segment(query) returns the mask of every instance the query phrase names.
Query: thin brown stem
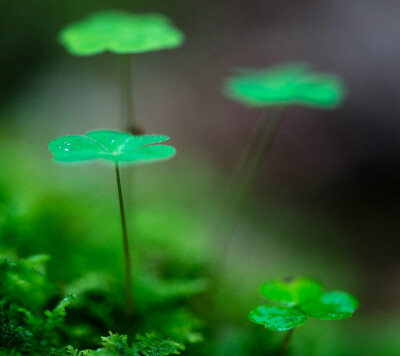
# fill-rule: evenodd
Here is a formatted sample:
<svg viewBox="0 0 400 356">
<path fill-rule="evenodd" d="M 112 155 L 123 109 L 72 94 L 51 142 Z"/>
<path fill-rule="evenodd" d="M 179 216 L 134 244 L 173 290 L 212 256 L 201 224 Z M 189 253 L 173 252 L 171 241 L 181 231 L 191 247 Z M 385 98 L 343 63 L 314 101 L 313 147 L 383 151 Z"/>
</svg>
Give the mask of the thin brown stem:
<svg viewBox="0 0 400 356">
<path fill-rule="evenodd" d="M 133 309 L 132 283 L 133 280 L 132 273 L 132 267 L 130 254 L 129 243 L 126 221 L 124 205 L 122 190 L 121 184 L 120 173 L 118 162 L 116 162 L 115 167 L 119 201 L 121 220 L 122 229 L 123 245 L 124 254 L 125 274 L 125 299 L 126 311 L 128 315 L 133 313 Z"/>
</svg>

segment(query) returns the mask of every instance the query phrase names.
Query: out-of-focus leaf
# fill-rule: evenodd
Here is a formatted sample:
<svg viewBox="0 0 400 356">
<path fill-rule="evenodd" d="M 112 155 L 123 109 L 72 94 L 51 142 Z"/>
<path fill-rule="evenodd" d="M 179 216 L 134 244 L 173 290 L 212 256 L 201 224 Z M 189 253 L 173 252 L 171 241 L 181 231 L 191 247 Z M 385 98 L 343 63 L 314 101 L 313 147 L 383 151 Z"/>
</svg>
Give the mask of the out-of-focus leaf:
<svg viewBox="0 0 400 356">
<path fill-rule="evenodd" d="M 313 318 L 324 320 L 334 320 L 345 319 L 351 317 L 358 307 L 359 303 L 357 299 L 353 296 L 348 293 L 341 291 L 329 291 L 320 296 L 319 298 L 311 300 L 305 303 L 300 305 L 300 309 L 309 316 Z"/>
<path fill-rule="evenodd" d="M 147 310 L 156 306 L 169 304 L 178 300 L 182 300 L 205 291 L 208 286 L 208 282 L 205 278 L 189 279 L 167 279 L 165 280 L 151 274 L 139 276 L 137 278 L 134 287 L 134 292 L 137 308 L 143 311 Z"/>
<path fill-rule="evenodd" d="M 103 52 L 108 51 L 119 54 L 138 53 L 167 49 L 171 49 L 180 46 L 184 40 L 184 36 L 181 31 L 174 27 L 168 18 L 160 14 L 134 14 L 118 11 L 108 11 L 94 14 L 80 22 L 74 23 L 69 25 L 62 30 L 59 36 L 59 40 L 71 54 L 78 56 L 83 56 L 94 55 Z"/>
<path fill-rule="evenodd" d="M 288 63 L 290 64 L 281 65 L 266 69 L 257 70 L 253 69 L 245 69 L 227 79 L 224 90 L 227 96 L 244 104 L 251 107 L 264 107 L 274 105 L 279 105 L 283 106 L 292 105 L 301 105 L 325 109 L 329 109 L 337 107 L 342 103 L 346 93 L 346 88 L 342 80 L 337 75 L 316 73 L 312 72 L 309 65 L 298 63 Z"/>
<path fill-rule="evenodd" d="M 159 309 L 151 310 L 146 313 L 148 319 L 144 326 L 144 330 L 155 330 L 161 334 L 170 338 L 180 343 L 185 344 L 189 343 L 190 344 L 197 343 L 203 341 L 203 334 L 199 331 L 204 325 L 204 323 L 196 317 L 188 310 L 183 308 L 182 309 L 170 308 L 164 311 Z"/>
<path fill-rule="evenodd" d="M 315 298 L 317 298 L 322 295 L 322 286 L 317 282 L 311 279 L 303 278 L 297 278 L 293 279 L 282 279 L 270 281 L 263 283 L 260 288 L 261 294 L 271 301 L 287 306 L 294 306 Z"/>
</svg>

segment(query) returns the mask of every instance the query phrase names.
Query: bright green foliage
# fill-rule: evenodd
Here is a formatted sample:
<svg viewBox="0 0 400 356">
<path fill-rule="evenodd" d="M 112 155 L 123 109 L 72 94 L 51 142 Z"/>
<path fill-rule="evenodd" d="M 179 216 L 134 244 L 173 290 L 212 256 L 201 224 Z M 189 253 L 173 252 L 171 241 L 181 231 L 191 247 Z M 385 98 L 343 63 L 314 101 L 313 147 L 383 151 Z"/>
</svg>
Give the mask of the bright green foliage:
<svg viewBox="0 0 400 356">
<path fill-rule="evenodd" d="M 147 333 L 137 337 L 134 343 L 128 345 L 127 336 L 114 333 L 107 337 L 102 338 L 102 348 L 95 350 L 79 350 L 65 344 L 70 340 L 79 345 L 79 340 L 86 345 L 88 340 L 97 338 L 89 324 L 84 324 L 91 320 L 96 320 L 95 325 L 104 325 L 113 329 L 127 328 L 132 327 L 132 319 L 126 325 L 123 318 L 113 319 L 112 313 L 119 313 L 118 309 L 123 311 L 123 305 L 117 305 L 122 300 L 119 296 L 120 290 L 104 275 L 90 275 L 66 289 L 72 292 L 79 292 L 79 297 L 67 296 L 54 306 L 56 289 L 46 278 L 45 263 L 49 257 L 42 255 L 38 255 L 25 260 L 11 261 L 7 259 L 0 259 L 0 353 L 10 355 L 15 353 L 49 355 L 71 355 L 76 356 L 95 355 L 165 356 L 179 353 L 185 348 L 185 344 L 201 341 L 201 336 L 196 330 L 199 326 L 199 321 L 183 308 L 177 309 L 171 308 L 161 309 L 162 298 L 166 297 L 164 303 L 178 300 L 182 301 L 187 296 L 199 291 L 200 285 L 196 288 L 190 286 L 188 282 L 183 286 L 174 281 L 170 297 L 168 283 L 164 288 L 165 295 L 159 295 L 158 307 L 144 312 L 140 318 L 148 319 L 148 321 L 133 322 L 134 329 L 146 330 L 156 330 L 161 334 Z M 82 316 L 79 325 L 68 325 L 66 319 L 67 309 L 71 309 L 69 314 Z M 25 288 L 32 290 L 32 294 L 26 294 Z M 35 298 L 39 299 L 41 303 L 35 303 Z"/>
<path fill-rule="evenodd" d="M 80 22 L 71 24 L 62 30 L 59 36 L 59 40 L 71 54 L 78 56 L 83 56 L 94 55 L 103 52 L 108 51 L 119 54 L 138 53 L 167 49 L 171 49 L 180 46 L 184 40 L 184 35 L 177 29 L 173 26 L 168 18 L 160 14 L 134 14 L 117 11 L 109 11 L 94 14 Z"/>
<path fill-rule="evenodd" d="M 261 294 L 268 299 L 274 302 L 291 307 L 303 303 L 308 300 L 318 298 L 322 293 L 322 286 L 317 282 L 313 280 L 305 278 L 297 278 L 295 279 L 284 279 L 269 281 L 262 284 L 260 288 Z"/>
<path fill-rule="evenodd" d="M 60 137 L 55 139 L 49 143 L 49 150 L 54 156 L 54 161 L 65 162 L 74 162 L 87 161 L 97 159 L 103 159 L 117 162 L 133 164 L 153 162 L 170 158 L 174 155 L 176 151 L 173 147 L 165 145 L 153 145 L 170 139 L 167 136 L 153 135 L 136 136 L 131 134 L 117 131 L 103 130 L 99 131 L 90 131 L 84 136 L 77 135 Z"/>
<path fill-rule="evenodd" d="M 174 354 L 179 354 L 184 348 L 184 346 L 180 344 L 170 340 L 162 338 L 153 333 L 150 333 L 143 336 L 138 335 L 135 342 L 131 345 L 128 344 L 127 337 L 126 335 L 115 334 L 110 332 L 110 336 L 106 337 L 102 337 L 102 342 L 103 348 L 102 348 L 90 353 L 91 355 L 118 356 L 166 356 Z"/>
<path fill-rule="evenodd" d="M 306 322 L 307 318 L 302 312 L 297 309 L 277 306 L 268 306 L 262 305 L 254 308 L 249 314 L 249 319 L 255 323 L 263 325 L 267 328 L 271 330 L 278 331 L 282 331 L 294 328 L 295 327 L 301 325 Z"/>
<path fill-rule="evenodd" d="M 227 96 L 245 105 L 252 107 L 264 107 L 274 105 L 286 106 L 291 105 L 301 105 L 325 109 L 329 109 L 337 107 L 341 104 L 345 96 L 346 89 L 344 84 L 341 79 L 334 75 L 317 73 L 312 72 L 309 65 L 296 63 L 285 64 L 267 69 L 256 70 L 254 69 L 243 69 L 237 74 L 227 79 L 224 90 Z"/>
<path fill-rule="evenodd" d="M 25 353 L 34 353 L 44 349 L 51 350 L 56 347 L 60 346 L 60 341 L 63 334 L 63 326 L 65 319 L 66 311 L 72 300 L 71 296 L 64 298 L 51 310 L 43 311 L 43 307 L 53 298 L 54 287 L 47 282 L 45 275 L 45 263 L 49 258 L 43 255 L 39 255 L 28 259 L 17 261 L 12 261 L 5 259 L 0 259 L 0 351 L 4 350 Z"/>
<path fill-rule="evenodd" d="M 357 299 L 351 295 L 345 292 L 341 291 L 331 291 L 325 293 L 318 298 L 310 301 L 301 305 L 301 310 L 305 313 L 311 317 L 318 319 L 325 320 L 334 320 L 345 319 L 351 317 L 358 307 L 359 304 Z"/>
<path fill-rule="evenodd" d="M 96 350 L 77 350 L 70 346 L 65 347 L 63 350 L 58 350 L 60 355 L 83 356 L 145 356 L 165 356 L 179 354 L 185 349 L 183 345 L 175 342 L 171 340 L 162 338 L 154 333 L 148 333 L 143 336 L 142 335 L 138 335 L 135 342 L 129 346 L 128 341 L 128 336 L 110 332 L 108 337 L 101 337 L 103 347 Z"/>
<path fill-rule="evenodd" d="M 33 342 L 33 334 L 29 327 L 22 322 L 22 318 L 17 307 L 14 305 L 5 305 L 3 300 L 0 305 L 0 351 L 11 350 L 19 352 L 26 352 L 31 349 Z"/>
<path fill-rule="evenodd" d="M 285 279 L 269 281 L 262 284 L 260 288 L 261 293 L 269 300 L 276 303 L 281 304 L 281 306 L 267 306 L 263 305 L 255 307 L 249 314 L 249 318 L 252 322 L 263 325 L 268 329 L 278 331 L 291 329 L 302 324 L 306 321 L 307 316 L 323 320 L 337 320 L 351 317 L 358 307 L 358 300 L 353 296 L 345 292 L 339 291 L 332 291 L 323 293 L 321 285 L 317 282 L 313 280 L 305 278 L 298 278 L 296 279 Z"/>
<path fill-rule="evenodd" d="M 180 351 L 184 350 L 184 346 L 180 344 L 170 340 L 162 339 L 154 334 L 147 334 L 144 336 L 138 336 L 137 341 L 132 347 L 135 352 L 135 356 L 166 356 L 172 354 L 180 354 Z"/>
<path fill-rule="evenodd" d="M 40 311 L 47 302 L 54 291 L 54 287 L 48 284 L 45 274 L 45 263 L 49 260 L 49 256 L 45 255 L 38 255 L 17 262 L 4 258 L 0 258 L 0 291 L 3 304 L 9 303 L 13 303 L 23 307 L 28 307 L 35 312 Z"/>
</svg>

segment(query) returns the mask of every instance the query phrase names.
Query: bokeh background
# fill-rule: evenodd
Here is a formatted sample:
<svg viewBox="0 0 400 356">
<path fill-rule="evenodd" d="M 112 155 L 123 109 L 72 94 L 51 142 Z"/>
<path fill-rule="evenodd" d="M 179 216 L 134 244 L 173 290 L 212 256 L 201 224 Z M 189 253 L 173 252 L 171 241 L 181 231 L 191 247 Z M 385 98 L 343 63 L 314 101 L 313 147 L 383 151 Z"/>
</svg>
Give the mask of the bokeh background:
<svg viewBox="0 0 400 356">
<path fill-rule="evenodd" d="M 25 256 L 35 253 L 51 253 L 50 274 L 54 279 L 68 281 L 93 268 L 101 268 L 103 262 L 98 256 L 89 261 L 79 253 L 82 244 L 106 253 L 113 249 L 119 254 L 119 236 L 113 244 L 103 231 L 118 229 L 119 219 L 113 170 L 99 164 L 76 167 L 55 166 L 47 149 L 47 143 L 56 136 L 81 133 L 96 128 L 119 129 L 118 61 L 115 55 L 107 54 L 84 58 L 71 57 L 57 42 L 57 33 L 65 25 L 97 10 L 120 9 L 138 12 L 160 12 L 169 16 L 186 35 L 186 43 L 179 49 L 133 56 L 134 109 L 137 122 L 144 132 L 169 135 L 179 154 L 171 162 L 135 169 L 133 188 L 136 210 L 130 221 L 135 233 L 175 252 L 178 258 L 198 259 L 207 264 L 215 253 L 218 237 L 209 233 L 215 212 L 241 151 L 248 141 L 261 114 L 230 101 L 221 94 L 222 83 L 232 69 L 239 67 L 264 67 L 287 61 L 311 62 L 317 69 L 336 73 L 347 80 L 349 97 L 339 110 L 329 111 L 291 108 L 252 188 L 252 194 L 242 207 L 231 242 L 225 247 L 221 271 L 225 296 L 234 293 L 243 312 L 235 315 L 243 325 L 247 325 L 246 314 L 259 300 L 257 285 L 266 279 L 289 275 L 305 275 L 321 279 L 327 287 L 349 290 L 360 298 L 361 308 L 353 319 L 327 325 L 318 321 L 299 330 L 298 342 L 311 339 L 317 329 L 322 335 L 317 345 L 322 355 L 392 355 L 400 353 L 400 342 L 396 336 L 400 328 L 400 263 L 399 222 L 400 174 L 399 67 L 400 41 L 399 2 L 394 0 L 315 0 L 181 1 L 139 0 L 55 1 L 1 0 L 0 119 L 2 222 L 1 255 Z M 238 330 L 230 329 L 222 338 L 236 341 Z M 59 267 L 69 265 L 67 273 Z"/>
</svg>

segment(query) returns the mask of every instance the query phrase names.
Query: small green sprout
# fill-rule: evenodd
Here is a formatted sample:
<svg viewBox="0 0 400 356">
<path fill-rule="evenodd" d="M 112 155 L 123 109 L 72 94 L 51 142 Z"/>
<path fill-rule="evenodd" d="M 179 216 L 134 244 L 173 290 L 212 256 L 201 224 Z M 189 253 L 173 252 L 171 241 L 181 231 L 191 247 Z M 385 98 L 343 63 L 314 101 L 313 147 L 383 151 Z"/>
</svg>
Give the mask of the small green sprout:
<svg viewBox="0 0 400 356">
<path fill-rule="evenodd" d="M 60 41 L 72 55 L 81 56 L 85 56 L 98 54 L 107 51 L 118 54 L 140 53 L 174 48 L 180 46 L 184 40 L 184 35 L 172 25 L 171 21 L 166 17 L 160 14 L 135 14 L 119 11 L 107 11 L 94 14 L 79 22 L 70 24 L 61 31 L 59 37 Z"/>
<path fill-rule="evenodd" d="M 284 351 L 287 347 L 294 328 L 303 324 L 307 321 L 307 317 L 323 320 L 336 320 L 345 319 L 351 317 L 357 309 L 359 304 L 358 300 L 353 296 L 348 293 L 341 291 L 332 291 L 324 292 L 320 283 L 311 279 L 305 278 L 297 278 L 295 279 L 280 279 L 266 282 L 261 285 L 260 290 L 261 294 L 272 302 L 279 304 L 279 306 L 272 306 L 264 305 L 256 306 L 249 314 L 249 318 L 252 322 L 262 325 L 266 328 L 275 331 L 282 331 L 289 330 L 290 332 L 282 345 L 280 354 L 284 354 Z"/>
<path fill-rule="evenodd" d="M 345 292 L 341 291 L 329 291 L 331 292 L 326 292 L 317 298 L 304 303 L 300 305 L 301 310 L 306 314 L 311 317 L 316 319 L 325 320 L 336 320 L 345 319 L 351 317 L 357 308 L 358 306 L 358 302 L 356 298 L 349 294 Z"/>
<path fill-rule="evenodd" d="M 128 236 L 120 175 L 119 164 L 137 164 L 153 162 L 171 158 L 176 152 L 175 148 L 167 145 L 159 145 L 158 143 L 166 141 L 170 137 L 157 135 L 147 135 L 137 136 L 124 132 L 105 130 L 89 131 L 85 136 L 76 135 L 60 137 L 51 141 L 48 146 L 50 151 L 53 155 L 56 162 L 73 163 L 82 162 L 100 159 L 114 162 L 115 166 L 117 184 L 122 228 L 125 268 L 125 299 L 127 312 L 131 313 L 133 309 L 132 286 L 132 271 Z"/>
</svg>

